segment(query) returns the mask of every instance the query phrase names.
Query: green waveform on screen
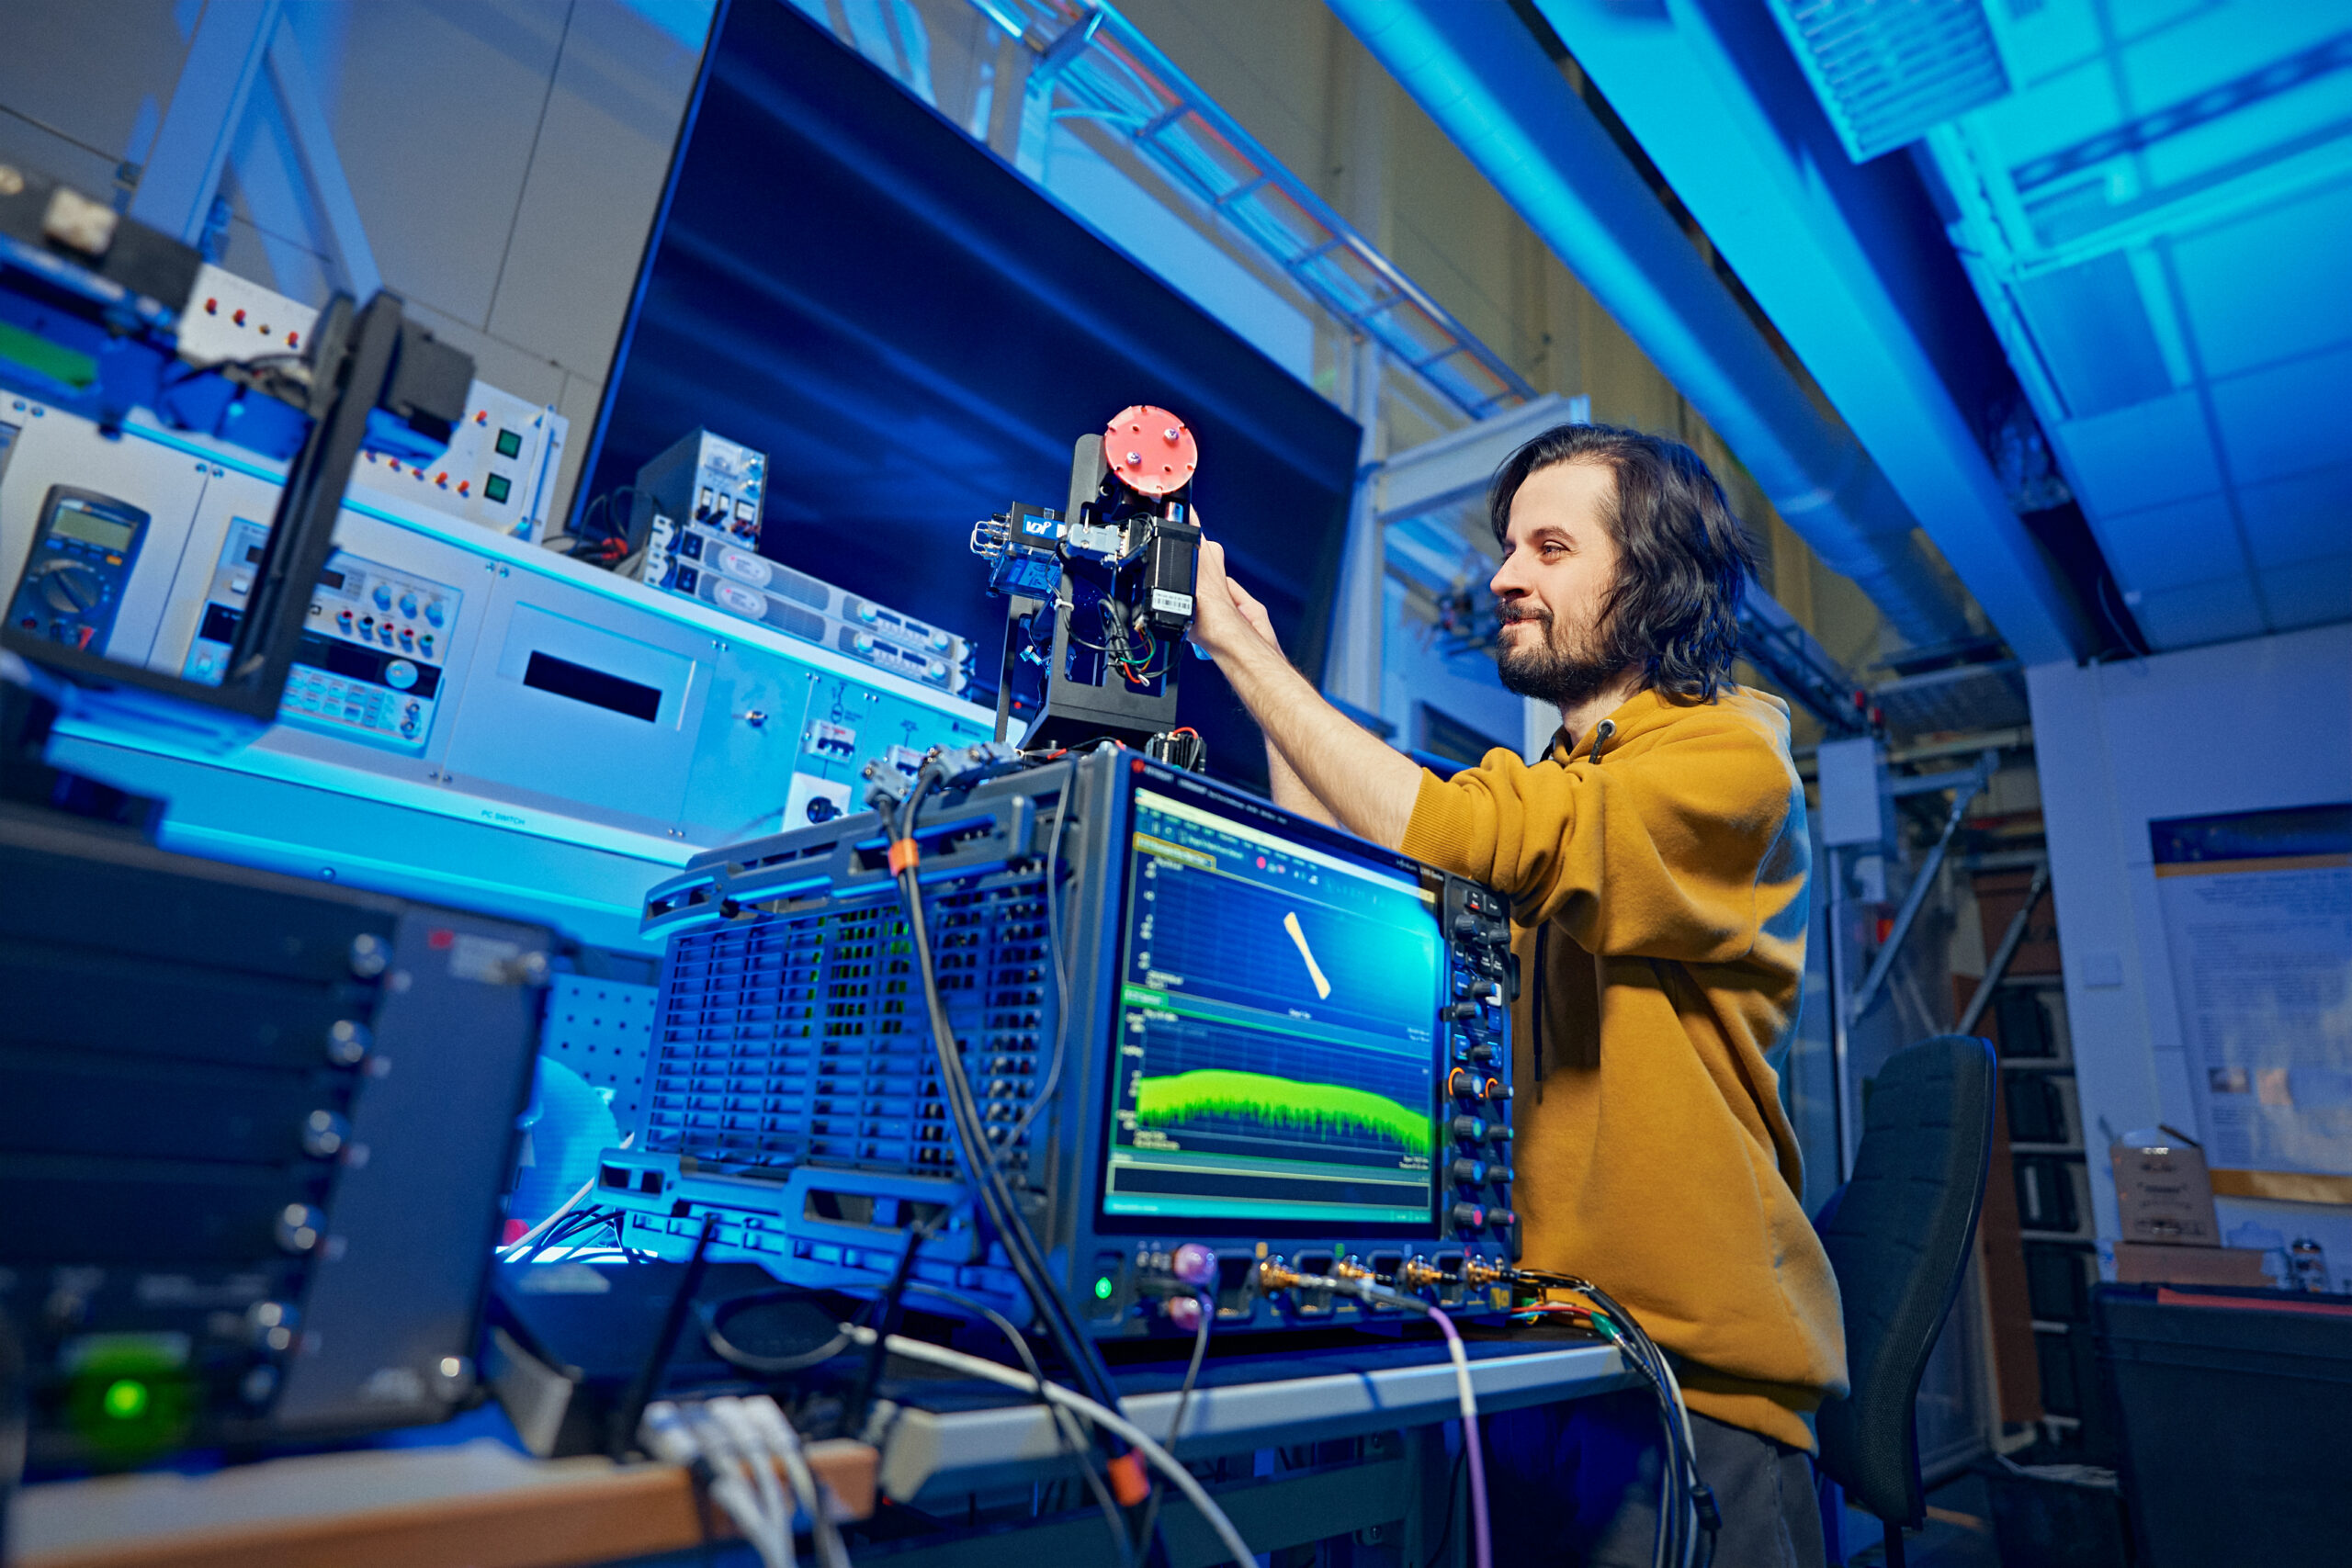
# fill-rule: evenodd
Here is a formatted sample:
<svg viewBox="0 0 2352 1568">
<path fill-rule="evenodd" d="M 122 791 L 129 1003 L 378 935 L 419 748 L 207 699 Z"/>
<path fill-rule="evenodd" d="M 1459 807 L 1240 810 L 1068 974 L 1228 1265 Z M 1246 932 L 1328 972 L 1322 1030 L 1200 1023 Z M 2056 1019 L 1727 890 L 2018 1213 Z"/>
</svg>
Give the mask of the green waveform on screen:
<svg viewBox="0 0 2352 1568">
<path fill-rule="evenodd" d="M 1392 1140 L 1412 1154 L 1427 1156 L 1432 1149 L 1430 1115 L 1371 1091 L 1332 1084 L 1297 1081 L 1270 1075 L 1227 1069 L 1198 1069 L 1170 1076 L 1142 1078 L 1137 1087 L 1136 1114 L 1141 1124 L 1158 1126 L 1204 1115 L 1245 1118 L 1281 1131 L 1367 1133 Z"/>
</svg>

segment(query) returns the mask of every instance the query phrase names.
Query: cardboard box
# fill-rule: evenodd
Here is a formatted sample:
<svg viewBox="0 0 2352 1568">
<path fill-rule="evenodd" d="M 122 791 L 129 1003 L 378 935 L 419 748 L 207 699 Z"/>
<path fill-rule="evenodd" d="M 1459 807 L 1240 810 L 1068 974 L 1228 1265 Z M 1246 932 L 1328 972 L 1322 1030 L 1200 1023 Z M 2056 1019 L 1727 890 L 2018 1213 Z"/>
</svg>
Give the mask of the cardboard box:
<svg viewBox="0 0 2352 1568">
<path fill-rule="evenodd" d="M 2110 1150 L 2123 1242 L 2216 1248 L 2220 1241 L 2211 1179 L 2201 1148 L 2185 1139 L 2168 1136 L 2165 1142 L 2117 1143 Z"/>
<path fill-rule="evenodd" d="M 2114 1246 L 2117 1282 L 2272 1288 L 2277 1283 L 2262 1271 L 2266 1254 L 2262 1249 L 2217 1247 L 2190 1247 L 2120 1242 Z"/>
</svg>

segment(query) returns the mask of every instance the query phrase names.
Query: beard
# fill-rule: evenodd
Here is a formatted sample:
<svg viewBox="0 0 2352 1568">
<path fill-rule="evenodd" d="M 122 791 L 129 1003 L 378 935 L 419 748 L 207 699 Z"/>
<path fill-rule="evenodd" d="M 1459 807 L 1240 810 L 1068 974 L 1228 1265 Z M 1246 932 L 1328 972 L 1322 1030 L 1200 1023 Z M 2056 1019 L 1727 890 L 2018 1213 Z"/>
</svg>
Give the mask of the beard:
<svg viewBox="0 0 2352 1568">
<path fill-rule="evenodd" d="M 1563 708 L 1588 701 L 1600 694 L 1624 669 L 1624 661 L 1610 653 L 1604 639 L 1590 626 L 1563 627 L 1549 613 L 1530 609 L 1515 614 L 1505 608 L 1505 625 L 1530 624 L 1540 629 L 1540 638 L 1507 637 L 1496 655 L 1501 683 L 1511 693 Z"/>
</svg>

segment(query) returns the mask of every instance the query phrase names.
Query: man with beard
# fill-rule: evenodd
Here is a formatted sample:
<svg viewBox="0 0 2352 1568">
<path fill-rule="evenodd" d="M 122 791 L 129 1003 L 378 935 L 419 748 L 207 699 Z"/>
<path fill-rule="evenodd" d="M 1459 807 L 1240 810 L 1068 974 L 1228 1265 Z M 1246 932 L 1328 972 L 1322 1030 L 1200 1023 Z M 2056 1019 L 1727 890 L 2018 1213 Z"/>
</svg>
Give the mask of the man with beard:
<svg viewBox="0 0 2352 1568">
<path fill-rule="evenodd" d="M 1218 546 L 1203 548 L 1193 633 L 1265 730 L 1276 801 L 1503 890 L 1514 900 L 1514 949 L 1527 976 L 1515 1017 L 1516 1190 L 1526 1263 L 1589 1279 L 1623 1303 L 1674 1359 L 1692 1413 L 1697 1465 L 1723 1516 L 1714 1561 L 1722 1568 L 1822 1562 L 1806 1415 L 1847 1384 L 1837 1281 L 1800 1202 L 1800 1156 L 1769 1058 L 1795 1023 L 1807 920 L 1808 837 L 1784 703 L 1730 680 L 1750 549 L 1707 468 L 1682 445 L 1610 426 L 1566 425 L 1542 434 L 1508 458 L 1492 483 L 1488 513 L 1504 557 L 1491 581 L 1503 621 L 1498 662 L 1507 687 L 1559 709 L 1562 726 L 1534 765 L 1503 750 L 1443 783 L 1339 714 L 1283 659 L 1261 604 L 1227 575 Z M 1498 1562 L 1638 1564 L 1650 1561 L 1662 1443 L 1649 1396 L 1637 1393 L 1510 1414 L 1489 1422 Z"/>
</svg>

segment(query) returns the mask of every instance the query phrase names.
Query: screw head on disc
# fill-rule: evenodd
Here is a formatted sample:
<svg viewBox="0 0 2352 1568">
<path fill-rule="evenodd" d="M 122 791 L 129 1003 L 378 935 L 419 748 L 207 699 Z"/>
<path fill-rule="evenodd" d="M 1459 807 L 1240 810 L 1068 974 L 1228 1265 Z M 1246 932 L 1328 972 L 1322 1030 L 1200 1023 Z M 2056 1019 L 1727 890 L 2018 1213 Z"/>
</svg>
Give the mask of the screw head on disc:
<svg viewBox="0 0 2352 1568">
<path fill-rule="evenodd" d="M 1110 421 L 1104 434 L 1104 457 L 1112 471 L 1126 485 L 1143 494 L 1156 497 L 1170 494 L 1191 481 L 1197 465 L 1198 448 L 1194 436 L 1176 415 L 1152 405 L 1133 405 Z"/>
</svg>

